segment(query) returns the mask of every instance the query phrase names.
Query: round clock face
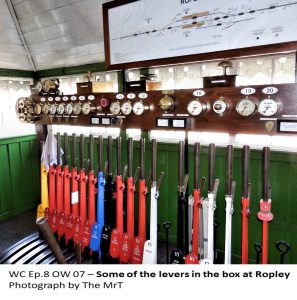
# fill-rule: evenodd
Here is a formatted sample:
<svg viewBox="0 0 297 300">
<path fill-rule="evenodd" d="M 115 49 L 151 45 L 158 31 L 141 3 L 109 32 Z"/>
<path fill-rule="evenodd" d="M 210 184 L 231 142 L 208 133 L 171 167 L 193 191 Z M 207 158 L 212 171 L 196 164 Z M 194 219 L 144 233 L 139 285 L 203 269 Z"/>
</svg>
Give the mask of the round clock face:
<svg viewBox="0 0 297 300">
<path fill-rule="evenodd" d="M 133 106 L 133 113 L 136 115 L 141 115 L 143 114 L 145 109 L 144 105 L 142 101 L 137 101 L 139 102 L 135 102 Z"/>
<path fill-rule="evenodd" d="M 57 109 L 57 108 L 56 104 L 51 104 L 49 108 L 49 112 L 52 116 L 53 115 L 56 113 Z"/>
<path fill-rule="evenodd" d="M 34 110 L 35 114 L 40 115 L 42 111 L 41 105 L 37 103 L 36 103 L 34 107 Z"/>
<path fill-rule="evenodd" d="M 110 106 L 110 111 L 113 115 L 117 115 L 120 114 L 121 110 L 121 107 L 119 102 L 112 102 Z"/>
<path fill-rule="evenodd" d="M 68 103 L 65 107 L 65 112 L 67 115 L 71 115 L 73 110 L 73 106 L 72 103 Z"/>
<path fill-rule="evenodd" d="M 128 101 L 126 102 L 124 102 L 121 107 L 121 111 L 123 115 L 130 115 L 132 111 L 132 106 L 130 102 Z"/>
<path fill-rule="evenodd" d="M 59 104 L 57 108 L 57 112 L 60 116 L 61 115 L 64 113 L 65 109 L 65 108 L 64 104 Z"/>
<path fill-rule="evenodd" d="M 267 98 L 262 100 L 261 100 L 259 104 L 258 109 L 259 114 L 263 116 L 268 117 L 272 116 L 276 114 L 278 110 L 278 105 L 277 101 L 271 98 Z"/>
<path fill-rule="evenodd" d="M 216 100 L 213 104 L 213 111 L 218 114 L 222 114 L 227 110 L 227 106 L 226 102 L 222 99 L 220 99 Z"/>
<path fill-rule="evenodd" d="M 79 115 L 81 112 L 81 104 L 80 103 L 76 103 L 75 105 L 74 103 L 73 110 L 73 114 L 75 115 Z"/>
<path fill-rule="evenodd" d="M 49 108 L 48 104 L 45 103 L 42 107 L 42 113 L 46 115 L 49 113 Z"/>
<path fill-rule="evenodd" d="M 159 105 L 162 111 L 166 112 L 170 112 L 173 111 L 174 107 L 174 102 L 173 98 L 172 98 L 167 95 L 164 96 L 164 97 L 159 100 Z"/>
<path fill-rule="evenodd" d="M 89 103 L 84 103 L 82 106 L 82 112 L 84 115 L 88 115 L 90 113 L 91 109 L 91 107 Z"/>
<path fill-rule="evenodd" d="M 199 100 L 194 100 L 192 101 L 188 104 L 187 109 L 188 113 L 193 116 L 197 116 L 201 114 L 203 110 L 203 106 Z"/>
<path fill-rule="evenodd" d="M 254 113 L 256 109 L 256 105 L 255 102 L 248 98 L 244 98 L 238 102 L 236 106 L 236 110 L 238 114 L 245 117 L 250 116 Z"/>
</svg>

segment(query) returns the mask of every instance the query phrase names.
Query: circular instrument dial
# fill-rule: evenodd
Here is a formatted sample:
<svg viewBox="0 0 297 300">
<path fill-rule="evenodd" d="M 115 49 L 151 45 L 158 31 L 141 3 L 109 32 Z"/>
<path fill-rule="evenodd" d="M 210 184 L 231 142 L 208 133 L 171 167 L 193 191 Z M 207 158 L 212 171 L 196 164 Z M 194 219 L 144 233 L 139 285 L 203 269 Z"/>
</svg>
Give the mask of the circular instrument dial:
<svg viewBox="0 0 297 300">
<path fill-rule="evenodd" d="M 68 103 L 65 107 L 65 112 L 67 115 L 71 115 L 73 110 L 73 106 L 72 103 Z"/>
<path fill-rule="evenodd" d="M 145 109 L 144 105 L 142 101 L 137 101 L 139 102 L 135 102 L 133 106 L 133 113 L 136 115 L 141 115 L 143 114 Z"/>
<path fill-rule="evenodd" d="M 51 104 L 49 108 L 49 112 L 52 116 L 53 115 L 56 113 L 57 109 L 57 108 L 56 104 Z"/>
<path fill-rule="evenodd" d="M 49 105 L 45 103 L 42 107 L 42 113 L 46 115 L 49 113 Z"/>
<path fill-rule="evenodd" d="M 108 107 L 109 103 L 110 102 L 108 98 L 102 97 L 100 100 L 100 106 L 104 108 Z"/>
<path fill-rule="evenodd" d="M 17 102 L 18 109 L 19 108 L 24 108 L 25 106 L 25 98 L 20 98 Z"/>
<path fill-rule="evenodd" d="M 63 96 L 62 100 L 64 101 L 68 101 L 68 97 L 67 96 Z"/>
<path fill-rule="evenodd" d="M 117 115 L 120 114 L 121 110 L 121 107 L 119 102 L 112 102 L 110 106 L 110 111 L 113 115 Z"/>
<path fill-rule="evenodd" d="M 187 109 L 188 113 L 193 116 L 197 116 L 201 114 L 203 110 L 203 106 L 201 102 L 198 100 L 193 100 L 188 104 Z"/>
<path fill-rule="evenodd" d="M 89 101 L 90 99 L 91 101 L 95 99 L 95 96 L 94 95 L 90 95 L 87 97 Z"/>
<path fill-rule="evenodd" d="M 123 115 L 130 115 L 132 111 L 132 106 L 130 101 L 126 101 L 128 102 L 124 102 L 121 107 L 121 111 Z"/>
<path fill-rule="evenodd" d="M 55 101 L 60 101 L 61 99 L 61 97 L 57 96 L 56 98 L 55 96 Z"/>
<path fill-rule="evenodd" d="M 221 98 L 217 100 L 213 103 L 213 109 L 215 113 L 219 114 L 223 114 L 227 109 L 227 105 L 223 98 Z"/>
<path fill-rule="evenodd" d="M 73 113 L 74 115 L 78 115 L 82 112 L 81 111 L 82 108 L 80 103 L 75 103 L 77 104 L 74 104 L 73 109 Z"/>
<path fill-rule="evenodd" d="M 90 103 L 84 103 L 82 106 L 82 112 L 84 115 L 88 115 L 91 111 L 91 107 Z"/>
<path fill-rule="evenodd" d="M 20 121 L 25 122 L 26 118 L 25 114 L 23 113 L 19 115 L 19 119 Z"/>
<path fill-rule="evenodd" d="M 245 117 L 250 116 L 254 113 L 256 109 L 256 105 L 254 101 L 248 98 L 244 98 L 238 102 L 236 106 L 236 110 L 238 114 Z"/>
<path fill-rule="evenodd" d="M 63 105 L 62 103 L 58 105 L 57 108 L 57 112 L 60 116 L 61 115 L 64 113 L 65 109 L 64 103 Z"/>
<path fill-rule="evenodd" d="M 266 99 L 261 100 L 258 107 L 258 112 L 263 116 L 268 117 L 272 116 L 276 114 L 278 110 L 278 104 L 276 100 L 270 98 L 266 98 Z"/>
<path fill-rule="evenodd" d="M 38 103 L 36 103 L 34 107 L 34 110 L 35 114 L 40 115 L 42 111 L 41 105 Z"/>
<path fill-rule="evenodd" d="M 173 111 L 174 107 L 174 100 L 173 98 L 168 96 L 169 95 L 165 95 L 164 97 L 159 100 L 159 105 L 162 111 L 166 112 L 170 112 Z"/>
<path fill-rule="evenodd" d="M 76 96 L 72 96 L 71 95 L 70 100 L 73 101 L 77 100 L 77 97 Z"/>
</svg>

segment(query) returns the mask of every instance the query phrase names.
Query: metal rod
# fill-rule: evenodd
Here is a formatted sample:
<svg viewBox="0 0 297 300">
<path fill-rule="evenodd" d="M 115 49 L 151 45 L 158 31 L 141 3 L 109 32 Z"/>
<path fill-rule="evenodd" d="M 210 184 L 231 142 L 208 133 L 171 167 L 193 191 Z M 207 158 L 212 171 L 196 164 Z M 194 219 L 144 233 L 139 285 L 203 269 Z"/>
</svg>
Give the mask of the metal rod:
<svg viewBox="0 0 297 300">
<path fill-rule="evenodd" d="M 121 174 L 121 138 L 120 135 L 117 139 L 117 171 L 116 173 L 119 177 Z"/>
<path fill-rule="evenodd" d="M 129 138 L 128 141 L 128 178 L 134 177 L 133 176 L 133 138 Z"/>
<path fill-rule="evenodd" d="M 90 171 L 95 169 L 93 168 L 94 160 L 94 138 L 93 134 L 90 134 L 89 137 L 89 157 L 90 165 L 89 163 L 90 169 Z"/>
<path fill-rule="evenodd" d="M 57 132 L 57 165 L 60 165 L 61 147 L 61 137 L 60 132 Z"/>
<path fill-rule="evenodd" d="M 99 136 L 98 147 L 98 157 L 99 171 L 103 171 L 103 137 L 101 136 Z"/>
<path fill-rule="evenodd" d="M 185 151 L 184 143 L 185 142 L 181 141 L 179 143 L 179 153 L 178 170 L 178 192 L 181 193 L 182 193 L 183 182 L 184 178 L 184 162 L 185 154 L 184 149 Z"/>
<path fill-rule="evenodd" d="M 67 262 L 50 228 L 45 218 L 43 217 L 36 220 L 36 225 L 42 234 L 42 235 L 44 239 L 47 243 L 52 251 L 56 259 L 59 264 L 67 264 Z"/>
<path fill-rule="evenodd" d="M 69 164 L 68 157 L 68 136 L 66 132 L 64 134 L 64 164 L 67 165 Z"/>
<path fill-rule="evenodd" d="M 269 199 L 269 168 L 270 152 L 270 148 L 268 147 L 264 147 L 263 150 L 262 154 L 263 156 L 263 201 L 268 201 Z"/>
<path fill-rule="evenodd" d="M 143 137 L 140 142 L 140 149 L 141 147 L 140 156 L 140 180 L 146 179 L 145 178 L 145 140 Z"/>
<path fill-rule="evenodd" d="M 73 133 L 72 138 L 72 156 L 73 154 L 72 159 L 72 167 L 74 167 L 76 165 L 77 153 L 76 135 L 77 134 Z"/>
<path fill-rule="evenodd" d="M 208 170 L 209 174 L 208 183 L 208 188 L 209 192 L 212 192 L 214 188 L 214 180 L 215 176 L 214 172 L 215 168 L 215 144 L 211 143 L 210 145 L 209 143 L 208 156 L 209 160 L 208 161 Z"/>
<path fill-rule="evenodd" d="M 84 167 L 84 134 L 81 134 L 80 137 L 80 166 L 82 170 Z"/>
<path fill-rule="evenodd" d="M 152 141 L 152 182 L 156 182 L 156 169 L 157 165 L 156 167 L 157 161 L 157 142 L 154 138 Z"/>
<path fill-rule="evenodd" d="M 233 172 L 233 147 L 232 145 L 228 145 L 227 148 L 227 160 L 226 177 L 226 194 L 230 196 L 232 194 L 232 190 Z"/>
<path fill-rule="evenodd" d="M 242 175 L 243 179 L 242 185 L 243 183 L 243 196 L 244 198 L 248 198 L 249 196 L 249 172 L 250 154 L 250 147 L 247 145 L 246 144 L 243 148 L 243 165 L 242 167 L 243 171 Z"/>
<path fill-rule="evenodd" d="M 107 152 L 108 156 L 108 164 L 107 171 L 109 175 L 112 174 L 112 145 L 113 143 L 112 136 L 108 136 L 108 148 Z"/>
<path fill-rule="evenodd" d="M 194 146 L 194 189 L 199 189 L 199 179 L 200 161 L 200 143 L 198 142 L 196 142 Z"/>
</svg>

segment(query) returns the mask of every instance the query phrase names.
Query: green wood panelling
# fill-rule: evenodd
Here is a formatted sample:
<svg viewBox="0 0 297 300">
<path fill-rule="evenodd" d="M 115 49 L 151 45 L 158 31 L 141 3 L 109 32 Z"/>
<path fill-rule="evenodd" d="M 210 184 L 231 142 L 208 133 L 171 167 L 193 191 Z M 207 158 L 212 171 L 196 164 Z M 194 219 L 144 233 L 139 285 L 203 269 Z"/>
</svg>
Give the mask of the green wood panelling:
<svg viewBox="0 0 297 300">
<path fill-rule="evenodd" d="M 39 166 L 39 160 L 37 150 L 37 146 L 36 135 L 23 137 L 6 139 L 0 140 L 0 221 L 6 218 L 28 210 L 36 206 L 40 200 L 40 189 Z"/>
<path fill-rule="evenodd" d="M 33 78 L 34 76 L 34 72 L 32 71 L 23 70 L 11 69 L 6 69 L 0 68 L 0 76 L 18 77 L 24 77 Z"/>
<path fill-rule="evenodd" d="M 50 77 L 68 75 L 82 74 L 88 71 L 95 72 L 100 72 L 105 71 L 105 67 L 104 63 L 96 63 L 92 64 L 88 64 L 79 66 L 69 67 L 51 69 L 41 70 L 38 71 L 34 74 L 36 79 L 38 79 L 46 77 Z"/>
</svg>

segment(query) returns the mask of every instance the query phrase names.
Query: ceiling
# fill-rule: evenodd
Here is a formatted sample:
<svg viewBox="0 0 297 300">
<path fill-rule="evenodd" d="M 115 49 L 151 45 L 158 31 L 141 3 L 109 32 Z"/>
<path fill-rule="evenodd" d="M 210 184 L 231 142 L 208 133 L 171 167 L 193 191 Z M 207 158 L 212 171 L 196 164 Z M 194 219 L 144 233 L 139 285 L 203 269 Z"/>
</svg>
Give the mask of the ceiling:
<svg viewBox="0 0 297 300">
<path fill-rule="evenodd" d="M 39 70 L 80 65 L 92 63 L 103 62 L 104 58 L 103 30 L 102 17 L 102 4 L 111 1 L 97 0 L 44 0 L 40 1 L 32 0 L 0 0 L 0 68 L 30 70 Z M 19 34 L 17 29 L 18 23 L 22 34 Z M 21 36 L 23 33 L 23 41 Z"/>
</svg>

